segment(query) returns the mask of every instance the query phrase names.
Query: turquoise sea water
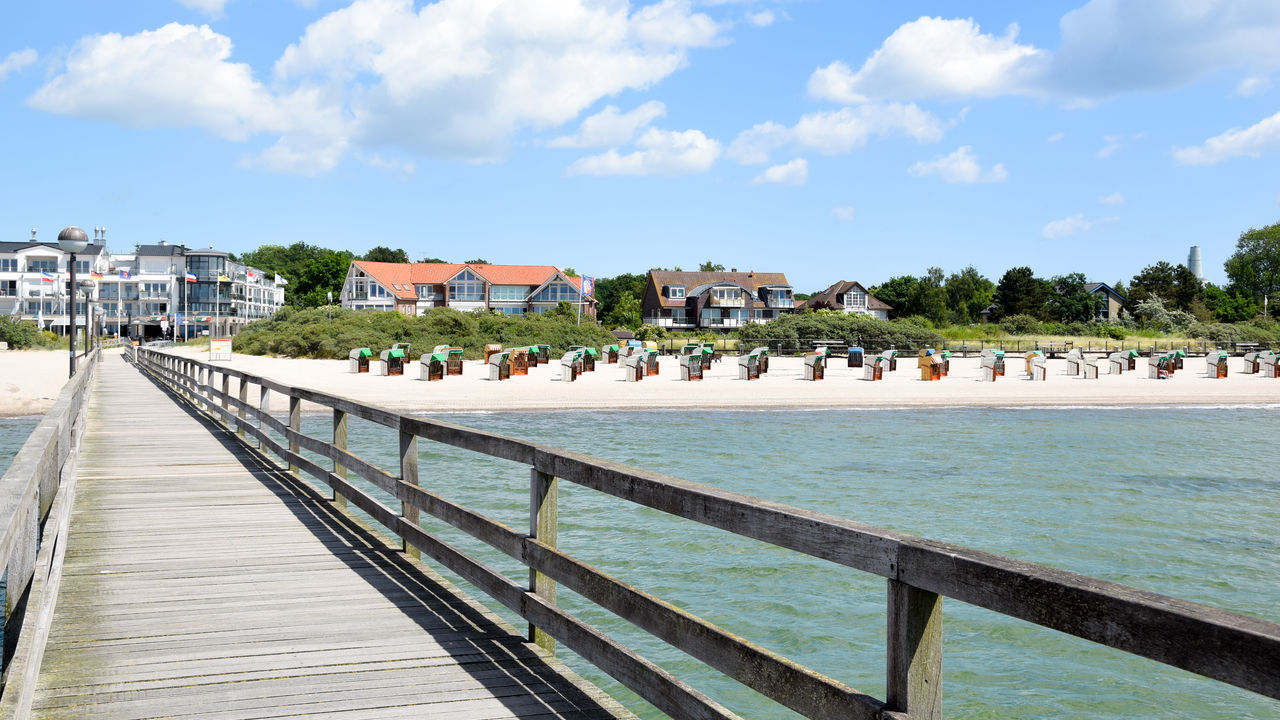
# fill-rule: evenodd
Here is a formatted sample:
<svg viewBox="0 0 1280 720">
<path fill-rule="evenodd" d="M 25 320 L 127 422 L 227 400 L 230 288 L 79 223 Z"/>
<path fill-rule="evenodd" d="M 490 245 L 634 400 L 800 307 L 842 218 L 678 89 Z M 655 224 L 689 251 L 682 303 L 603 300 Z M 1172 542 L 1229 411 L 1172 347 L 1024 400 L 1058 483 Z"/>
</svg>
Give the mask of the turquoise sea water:
<svg viewBox="0 0 1280 720">
<path fill-rule="evenodd" d="M 586 411 L 438 415 L 440 419 L 542 442 L 792 505 L 1078 572 L 1276 621 L 1280 615 L 1280 408 L 1157 408 L 757 411 Z M 591 564 L 773 650 L 878 697 L 884 697 L 884 580 L 631 505 L 567 483 L 561 483 L 560 546 Z M 944 604 L 944 711 L 951 717 L 1280 717 L 1280 703 L 948 599 Z M 517 528 L 527 527 L 529 468 L 420 441 L 422 483 L 438 493 Z M 741 714 L 753 718 L 787 718 L 795 715 L 560 588 L 560 603 Z M 350 449 L 388 469 L 397 467 L 395 438 L 386 429 L 352 420 Z M 426 521 L 428 526 L 517 580 L 527 582 L 527 569 L 449 528 Z M 661 718 L 614 681 L 562 649 L 562 658 L 646 718 Z M 328 417 L 308 416 L 303 429 L 319 438 L 328 432 Z"/>
<path fill-rule="evenodd" d="M 13 457 L 25 442 L 30 433 L 39 423 L 40 417 L 35 416 L 12 418 L 0 417 L 0 475 L 2 475 L 8 467 Z"/>
</svg>

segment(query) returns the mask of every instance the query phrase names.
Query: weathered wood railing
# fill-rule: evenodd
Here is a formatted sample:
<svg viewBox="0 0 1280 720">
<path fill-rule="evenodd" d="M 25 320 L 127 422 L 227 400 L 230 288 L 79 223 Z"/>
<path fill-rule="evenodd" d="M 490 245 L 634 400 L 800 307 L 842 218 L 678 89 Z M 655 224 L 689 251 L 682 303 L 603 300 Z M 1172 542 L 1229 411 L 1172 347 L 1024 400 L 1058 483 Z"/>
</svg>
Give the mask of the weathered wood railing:
<svg viewBox="0 0 1280 720">
<path fill-rule="evenodd" d="M 68 487 L 74 481 L 77 450 L 83 433 L 84 411 L 102 352 L 94 350 L 83 359 L 76 375 L 66 383 L 53 407 L 47 412 L 12 461 L 0 481 L 0 559 L 5 572 L 4 641 L 4 671 L 5 687 L 0 716 L 10 717 L 15 703 L 29 700 L 57 590 L 59 563 L 56 558 L 63 552 L 70 507 Z"/>
<path fill-rule="evenodd" d="M 139 348 L 139 364 L 244 437 L 251 436 L 296 472 L 306 472 L 332 488 L 335 502 L 354 504 L 403 540 L 407 551 L 428 555 L 531 623 L 531 639 L 547 647 L 560 642 L 675 718 L 732 718 L 735 714 L 556 606 L 554 589 L 558 583 L 751 688 L 809 718 L 937 718 L 941 716 L 941 598 L 945 596 L 1152 659 L 1280 700 L 1280 625 L 1088 577 L 771 502 L 505 436 L 398 413 L 220 366 Z M 556 504 L 558 480 L 568 481 L 670 514 L 887 578 L 887 687 L 884 701 L 835 681 L 611 577 L 556 549 Z M 531 466 L 530 528 L 524 533 L 453 503 L 418 485 L 419 437 Z M 431 514 L 530 567 L 530 587 L 517 584 L 420 528 L 418 512 Z M 345 450 L 349 415 L 385 426 L 399 433 L 400 475 L 385 472 Z M 301 433 L 301 403 L 305 400 L 333 410 L 332 442 Z M 398 511 L 347 481 L 351 471 L 400 500 Z M 288 424 L 264 411 L 273 392 L 288 399 Z M 322 466 L 299 453 L 301 448 L 329 459 L 334 467 Z M 259 387 L 259 405 L 249 402 L 249 386 Z"/>
</svg>

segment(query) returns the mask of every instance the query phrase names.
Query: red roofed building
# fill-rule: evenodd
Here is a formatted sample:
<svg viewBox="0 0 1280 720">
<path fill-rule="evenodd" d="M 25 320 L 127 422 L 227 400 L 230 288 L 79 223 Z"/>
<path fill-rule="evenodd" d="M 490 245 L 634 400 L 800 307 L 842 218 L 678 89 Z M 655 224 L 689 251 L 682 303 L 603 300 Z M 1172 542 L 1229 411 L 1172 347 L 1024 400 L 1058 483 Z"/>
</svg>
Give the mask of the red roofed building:
<svg viewBox="0 0 1280 720">
<path fill-rule="evenodd" d="M 352 262 L 341 293 L 341 306 L 348 309 L 394 310 L 410 316 L 421 315 L 434 307 L 450 307 L 461 311 L 488 310 L 517 315 L 548 312 L 564 300 L 581 308 L 583 314 L 594 315 L 594 298 L 581 296 L 582 278 L 568 276 L 553 266 L 436 263 L 391 263 L 356 260 Z"/>
</svg>

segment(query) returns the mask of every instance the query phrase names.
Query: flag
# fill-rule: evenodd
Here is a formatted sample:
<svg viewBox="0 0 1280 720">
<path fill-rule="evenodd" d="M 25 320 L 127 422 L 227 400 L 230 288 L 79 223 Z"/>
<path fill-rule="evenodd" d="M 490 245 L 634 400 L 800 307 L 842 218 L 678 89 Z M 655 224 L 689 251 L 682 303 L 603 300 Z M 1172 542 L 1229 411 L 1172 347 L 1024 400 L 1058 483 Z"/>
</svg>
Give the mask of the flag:
<svg viewBox="0 0 1280 720">
<path fill-rule="evenodd" d="M 286 285 L 288 281 L 277 273 L 274 277 L 274 281 L 276 285 Z"/>
<path fill-rule="evenodd" d="M 592 297 L 594 293 L 594 278 L 590 276 L 582 276 L 582 294 L 587 297 Z"/>
<path fill-rule="evenodd" d="M 195 274 L 190 272 L 185 272 L 185 282 L 196 282 L 197 278 Z"/>
<path fill-rule="evenodd" d="M 257 275 L 254 273 L 250 271 L 247 272 L 247 277 L 249 281 L 253 281 L 257 279 Z"/>
<path fill-rule="evenodd" d="M 219 283 L 220 282 L 230 282 L 231 280 L 228 276 L 224 275 L 219 275 L 217 279 Z"/>
<path fill-rule="evenodd" d="M 95 272 L 91 272 L 91 278 L 96 279 L 102 279 L 103 277 L 102 273 L 94 271 Z"/>
<path fill-rule="evenodd" d="M 41 280 L 44 282 L 52 283 L 55 279 L 54 275 L 50 273 L 46 272 L 41 272 Z"/>
<path fill-rule="evenodd" d="M 126 269 L 121 269 L 117 272 L 119 272 L 119 279 L 130 279 L 130 271 Z"/>
</svg>

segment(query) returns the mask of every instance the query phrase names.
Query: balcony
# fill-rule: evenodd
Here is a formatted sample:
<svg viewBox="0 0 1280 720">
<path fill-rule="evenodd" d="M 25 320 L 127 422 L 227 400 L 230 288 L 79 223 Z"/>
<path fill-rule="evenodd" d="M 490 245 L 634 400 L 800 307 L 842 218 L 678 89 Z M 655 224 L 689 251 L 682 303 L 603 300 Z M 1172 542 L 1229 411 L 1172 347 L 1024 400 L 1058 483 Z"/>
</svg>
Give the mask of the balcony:
<svg viewBox="0 0 1280 720">
<path fill-rule="evenodd" d="M 708 299 L 708 306 L 723 308 L 736 308 L 745 307 L 745 299 L 740 293 L 737 297 L 729 298 L 717 298 L 713 296 Z"/>
<path fill-rule="evenodd" d="M 714 318 L 712 319 L 704 319 L 703 327 L 710 329 L 730 329 L 741 328 L 749 322 L 740 319 L 732 318 Z"/>
<path fill-rule="evenodd" d="M 766 301 L 766 307 L 774 309 L 793 309 L 795 306 L 795 302 L 793 298 L 787 297 L 789 298 L 773 298 Z"/>
</svg>

